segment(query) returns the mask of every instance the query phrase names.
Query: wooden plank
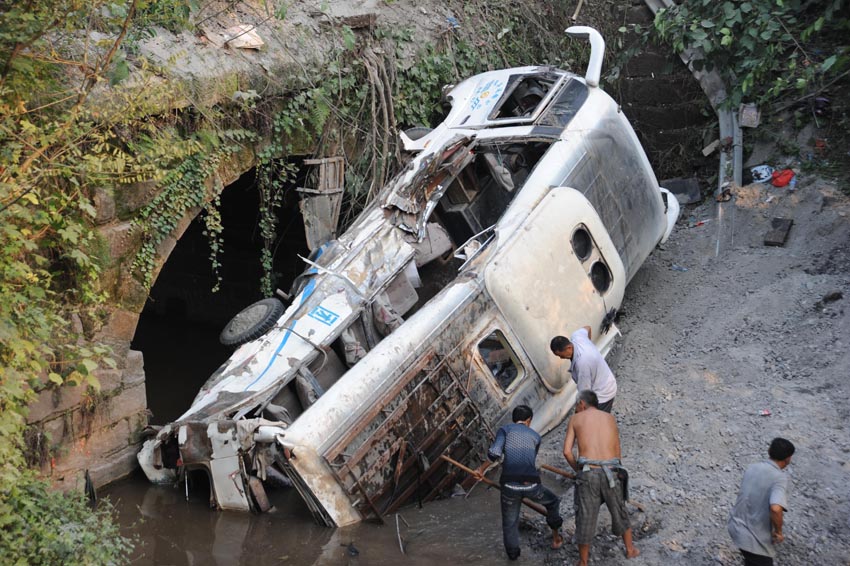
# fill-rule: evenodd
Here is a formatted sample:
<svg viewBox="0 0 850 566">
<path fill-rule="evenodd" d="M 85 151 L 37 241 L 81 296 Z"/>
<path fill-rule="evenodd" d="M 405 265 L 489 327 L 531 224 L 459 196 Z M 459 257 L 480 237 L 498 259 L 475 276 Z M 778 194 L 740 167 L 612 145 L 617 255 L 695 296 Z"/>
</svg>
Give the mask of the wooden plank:
<svg viewBox="0 0 850 566">
<path fill-rule="evenodd" d="M 765 236 L 764 241 L 764 245 L 769 246 L 775 246 L 779 247 L 784 246 L 789 234 L 791 228 L 793 224 L 793 219 L 787 218 L 777 218 L 772 218 L 771 225 L 771 230 Z"/>
</svg>

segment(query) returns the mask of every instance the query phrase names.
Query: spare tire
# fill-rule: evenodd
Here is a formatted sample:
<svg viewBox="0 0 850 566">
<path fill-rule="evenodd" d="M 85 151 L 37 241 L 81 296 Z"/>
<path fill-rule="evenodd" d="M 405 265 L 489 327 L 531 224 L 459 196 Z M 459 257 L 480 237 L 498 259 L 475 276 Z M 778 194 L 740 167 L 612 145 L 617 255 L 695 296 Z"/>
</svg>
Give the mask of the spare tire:
<svg viewBox="0 0 850 566">
<path fill-rule="evenodd" d="M 229 322 L 222 331 L 219 338 L 221 343 L 228 346 L 237 346 L 259 338 L 274 326 L 285 310 L 284 306 L 277 298 L 267 298 L 254 303 L 241 311 Z"/>
</svg>

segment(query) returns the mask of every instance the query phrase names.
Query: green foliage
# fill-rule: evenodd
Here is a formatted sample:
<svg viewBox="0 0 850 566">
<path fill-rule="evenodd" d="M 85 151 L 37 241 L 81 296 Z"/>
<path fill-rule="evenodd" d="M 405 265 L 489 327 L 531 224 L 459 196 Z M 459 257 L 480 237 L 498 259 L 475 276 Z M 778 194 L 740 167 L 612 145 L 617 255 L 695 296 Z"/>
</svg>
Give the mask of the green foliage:
<svg viewBox="0 0 850 566">
<path fill-rule="evenodd" d="M 219 259 L 219 255 L 223 249 L 223 239 L 222 237 L 223 227 L 220 208 L 221 206 L 220 195 L 216 195 L 204 208 L 204 220 L 205 228 L 203 235 L 207 236 L 210 246 L 210 252 L 209 257 L 212 269 L 217 281 L 211 291 L 216 292 L 220 291 L 221 276 L 220 272 L 221 266 Z"/>
<path fill-rule="evenodd" d="M 132 265 L 147 287 L 151 285 L 158 255 L 158 248 L 166 238 L 172 236 L 179 222 L 193 211 L 205 208 L 207 218 L 206 231 L 211 243 L 211 254 L 214 270 L 218 272 L 218 253 L 221 248 L 221 236 L 222 229 L 216 201 L 210 202 L 223 190 L 221 186 L 207 187 L 207 182 L 225 157 L 241 148 L 239 143 L 252 138 L 253 134 L 244 130 L 229 130 L 220 133 L 212 132 L 201 132 L 177 146 L 171 145 L 173 162 L 165 170 L 165 175 L 157 180 L 160 187 L 158 194 L 133 220 L 134 231 L 140 235 L 141 243 Z M 174 148 L 182 148 L 175 152 Z"/>
<path fill-rule="evenodd" d="M 272 297 L 276 286 L 273 268 L 275 242 L 277 237 L 278 212 L 283 203 L 286 189 L 294 179 L 298 167 L 287 158 L 294 154 L 293 143 L 316 136 L 321 132 L 330 114 L 327 92 L 321 86 L 307 91 L 303 91 L 286 100 L 273 119 L 271 141 L 258 155 L 257 182 L 260 200 L 259 232 L 263 242 L 261 253 L 261 263 L 263 270 L 263 276 L 260 283 L 260 290 L 264 297 Z"/>
<path fill-rule="evenodd" d="M 130 541 L 120 536 L 116 525 L 111 521 L 111 507 L 103 504 L 97 511 L 90 510 L 81 494 L 64 494 L 50 490 L 46 482 L 40 480 L 31 472 L 24 472 L 12 484 L 4 484 L 0 491 L 0 563 L 9 565 L 50 566 L 62 564 L 89 565 L 114 565 L 126 563 L 132 545 Z"/>
<path fill-rule="evenodd" d="M 398 68 L 396 95 L 394 99 L 398 121 L 407 126 L 434 124 L 440 120 L 443 110 L 440 100 L 442 87 L 474 74 L 479 66 L 479 60 L 471 44 L 463 40 L 458 40 L 452 47 L 451 51 L 439 48 L 432 44 L 426 46 L 416 57 L 416 64 L 407 68 Z M 397 60 L 402 61 L 402 51 L 405 47 L 403 43 L 397 47 Z"/>
<path fill-rule="evenodd" d="M 191 28 L 191 13 L 199 9 L 199 4 L 197 0 L 140 0 L 137 7 L 137 15 L 134 21 L 135 26 L 142 29 L 148 29 L 152 27 L 161 27 L 173 32 L 177 32 Z"/>
<path fill-rule="evenodd" d="M 0 401 L 0 486 L 14 480 L 20 466 L 20 439 L 26 402 L 42 387 L 66 383 L 98 385 L 93 373 L 99 362 L 107 361 L 108 350 L 101 346 L 79 347 L 77 333 L 68 322 L 74 318 L 93 318 L 105 296 L 99 285 L 101 246 L 97 234 L 91 228 L 95 213 L 91 198 L 95 188 L 120 176 L 131 160 L 113 140 L 109 124 L 98 122 L 85 106 L 86 94 L 110 64 L 110 46 L 105 44 L 89 75 L 78 77 L 79 86 L 57 90 L 57 78 L 68 61 L 57 58 L 53 43 L 44 39 L 51 34 L 54 41 L 76 26 L 84 27 L 93 20 L 119 37 L 127 22 L 100 12 L 103 3 L 80 0 L 63 2 L 38 2 L 10 8 L 1 15 L 0 52 L 5 63 L 0 80 L 0 205 Z"/>
<path fill-rule="evenodd" d="M 850 25 L 846 0 L 830 0 L 811 2 L 800 0 L 728 0 L 723 1 L 691 0 L 659 12 L 655 19 L 655 31 L 679 53 L 692 47 L 701 50 L 705 58 L 692 60 L 696 69 L 716 69 L 730 89 L 727 102 L 730 107 L 736 107 L 744 100 L 759 102 L 775 101 L 789 96 L 798 97 L 822 90 L 834 77 L 839 77 L 850 68 Z"/>
<path fill-rule="evenodd" d="M 0 525 L 0 564 L 86 564 L 122 562 L 128 543 L 119 537 L 106 512 L 90 514 L 76 497 L 51 492 L 26 469 L 24 429 L 27 403 L 41 390 L 70 384 L 99 389 L 94 372 L 100 365 L 114 366 L 107 347 L 88 341 L 79 333 L 96 330 L 106 293 L 101 284 L 104 257 L 103 244 L 93 226 L 97 213 L 93 198 L 118 184 L 149 177 L 158 160 L 147 160 L 130 151 L 125 134 L 150 128 L 128 117 L 138 114 L 128 93 L 119 93 L 107 103 L 92 105 L 87 99 L 94 86 L 113 73 L 120 45 L 129 27 L 137 3 L 132 0 L 108 2 L 93 0 L 37 0 L 6 5 L 0 13 L 0 267 Z M 70 47 L 81 29 L 96 31 L 105 39 L 92 42 L 85 57 Z"/>
</svg>

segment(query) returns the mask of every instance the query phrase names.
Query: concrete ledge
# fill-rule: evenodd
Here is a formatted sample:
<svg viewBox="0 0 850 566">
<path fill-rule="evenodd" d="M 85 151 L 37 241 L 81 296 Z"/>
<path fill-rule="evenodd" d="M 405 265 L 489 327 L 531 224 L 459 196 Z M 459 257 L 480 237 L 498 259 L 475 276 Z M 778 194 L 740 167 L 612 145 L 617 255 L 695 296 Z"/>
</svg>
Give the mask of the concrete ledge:
<svg viewBox="0 0 850 566">
<path fill-rule="evenodd" d="M 118 452 L 114 453 L 107 459 L 101 463 L 89 468 L 90 475 L 96 488 L 102 487 L 102 486 L 125 477 L 135 470 L 138 466 L 137 454 L 141 447 L 141 443 L 127 446 Z"/>
</svg>

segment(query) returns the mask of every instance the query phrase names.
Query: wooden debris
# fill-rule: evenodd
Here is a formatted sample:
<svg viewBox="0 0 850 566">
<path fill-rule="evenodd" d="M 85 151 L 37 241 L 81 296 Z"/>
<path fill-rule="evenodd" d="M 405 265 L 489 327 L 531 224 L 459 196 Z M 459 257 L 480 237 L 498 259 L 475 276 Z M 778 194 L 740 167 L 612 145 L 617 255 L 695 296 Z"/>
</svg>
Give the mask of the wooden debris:
<svg viewBox="0 0 850 566">
<path fill-rule="evenodd" d="M 552 466 L 545 464 L 541 464 L 540 468 L 562 476 L 569 479 L 576 479 L 576 475 L 574 473 Z"/>
<path fill-rule="evenodd" d="M 771 230 L 765 236 L 764 241 L 764 245 L 769 246 L 776 246 L 780 247 L 784 246 L 793 223 L 793 219 L 785 218 L 773 218 L 771 222 Z"/>
<path fill-rule="evenodd" d="M 352 29 L 365 28 L 372 28 L 376 25 L 377 17 L 377 13 L 365 13 L 367 14 L 362 14 L 344 17 L 340 21 L 342 25 L 346 25 Z"/>
<path fill-rule="evenodd" d="M 583 4 L 583 0 L 579 0 L 579 1 L 575 10 L 573 14 L 570 19 L 574 23 L 578 21 L 579 14 L 581 10 Z"/>
<path fill-rule="evenodd" d="M 475 476 L 475 471 L 471 469 L 443 454 L 440 458 L 472 476 Z M 526 498 L 523 498 L 521 503 L 543 515 L 547 514 L 546 508 Z M 485 477 L 482 482 L 501 491 L 502 486 L 495 482 Z"/>
<path fill-rule="evenodd" d="M 712 142 L 702 149 L 702 153 L 706 157 L 712 153 L 717 150 L 720 145 L 720 140 L 718 139 Z"/>
</svg>

